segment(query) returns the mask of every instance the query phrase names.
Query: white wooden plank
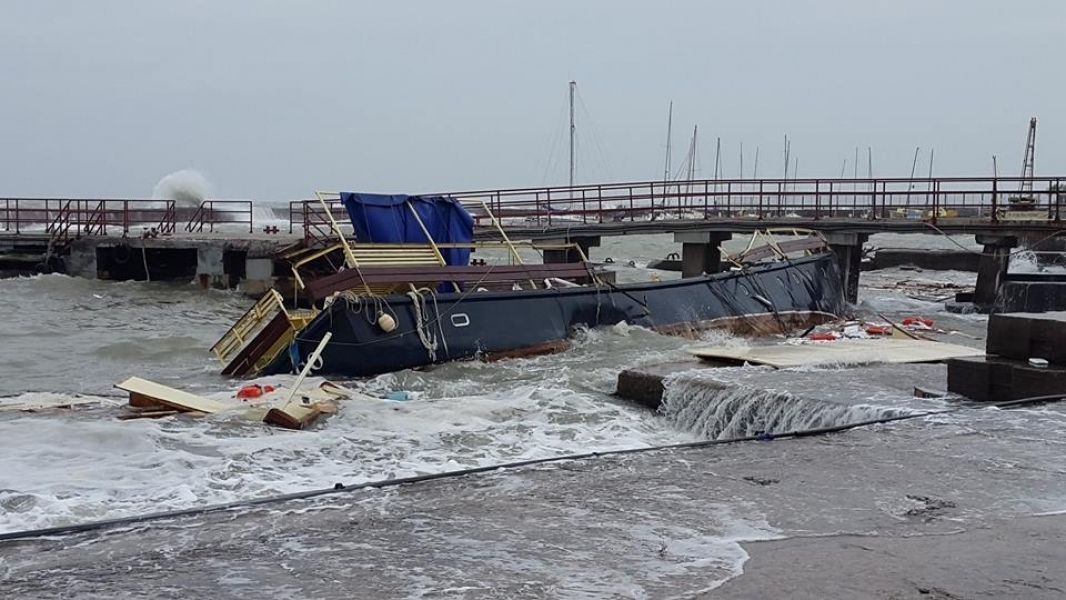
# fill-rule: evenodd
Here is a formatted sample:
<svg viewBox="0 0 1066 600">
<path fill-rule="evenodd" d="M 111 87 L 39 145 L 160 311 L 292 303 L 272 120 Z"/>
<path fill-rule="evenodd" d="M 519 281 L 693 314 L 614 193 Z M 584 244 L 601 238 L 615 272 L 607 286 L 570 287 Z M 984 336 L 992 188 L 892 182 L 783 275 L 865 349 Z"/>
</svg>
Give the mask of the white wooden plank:
<svg viewBox="0 0 1066 600">
<path fill-rule="evenodd" d="M 951 344 L 930 341 L 891 338 L 887 339 L 847 339 L 798 345 L 786 344 L 745 348 L 706 347 L 689 350 L 692 354 L 705 359 L 727 360 L 772 366 L 776 368 L 785 368 L 809 365 L 844 363 L 903 363 L 936 362 L 952 358 L 984 355 L 983 350 Z"/>
<path fill-rule="evenodd" d="M 156 400 L 159 404 L 180 410 L 207 413 L 216 413 L 232 408 L 229 405 L 192 394 L 137 377 L 131 377 L 115 384 L 114 387 L 128 392 L 140 394 Z"/>
</svg>

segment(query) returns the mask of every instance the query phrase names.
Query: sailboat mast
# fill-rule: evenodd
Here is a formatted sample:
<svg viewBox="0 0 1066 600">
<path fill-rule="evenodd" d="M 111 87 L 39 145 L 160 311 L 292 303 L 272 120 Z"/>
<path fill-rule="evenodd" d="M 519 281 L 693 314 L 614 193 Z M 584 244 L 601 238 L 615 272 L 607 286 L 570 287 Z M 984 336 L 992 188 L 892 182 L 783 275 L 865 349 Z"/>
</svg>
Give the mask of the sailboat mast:
<svg viewBox="0 0 1066 600">
<path fill-rule="evenodd" d="M 695 171 L 696 152 L 697 144 L 698 125 L 694 125 L 689 161 L 689 165 L 687 178 L 690 182 L 694 179 Z"/>
<path fill-rule="evenodd" d="M 673 104 L 671 100 L 669 105 L 668 120 L 668 126 L 666 142 L 666 148 L 664 172 L 664 183 L 670 180 L 671 157 L 671 146 L 672 124 L 672 108 Z"/>
<path fill-rule="evenodd" d="M 572 80 L 569 83 L 569 116 L 570 120 L 569 139 L 569 183 L 570 187 L 574 187 L 575 161 L 574 151 L 575 139 L 575 119 L 574 102 L 576 86 L 576 81 Z"/>
</svg>

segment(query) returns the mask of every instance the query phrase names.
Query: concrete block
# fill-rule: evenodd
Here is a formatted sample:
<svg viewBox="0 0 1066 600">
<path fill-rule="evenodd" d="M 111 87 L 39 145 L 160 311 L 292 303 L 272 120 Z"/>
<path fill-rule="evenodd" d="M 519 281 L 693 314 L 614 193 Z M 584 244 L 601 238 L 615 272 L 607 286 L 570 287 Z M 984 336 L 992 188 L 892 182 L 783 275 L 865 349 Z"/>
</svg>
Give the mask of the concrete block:
<svg viewBox="0 0 1066 600">
<path fill-rule="evenodd" d="M 1001 357 L 1022 360 L 1030 359 L 1029 348 L 1031 320 L 1022 314 L 1007 314 L 993 314 L 989 317 L 986 342 L 986 353 Z"/>
<path fill-rule="evenodd" d="M 1066 310 L 1066 281 L 1060 281 L 1050 278 L 1041 282 L 1033 278 L 1017 279 L 1009 273 L 1000 283 L 1000 287 L 996 299 L 996 309 L 1013 312 L 1033 312 Z"/>
<path fill-rule="evenodd" d="M 1053 367 L 1041 368 L 1033 367 L 1026 364 L 1013 366 L 1012 373 L 1012 397 L 1017 399 L 1060 394 L 1066 394 L 1066 368 L 1061 367 L 1057 368 Z"/>
<path fill-rule="evenodd" d="M 623 398 L 656 410 L 661 404 L 664 392 L 664 375 L 633 370 L 624 370 L 618 375 L 616 395 Z"/>
<path fill-rule="evenodd" d="M 1066 311 L 1038 313 L 1001 313 L 990 315 L 986 348 L 987 353 L 1024 361 L 1030 358 L 1042 358 L 1055 365 L 1066 365 Z"/>
<path fill-rule="evenodd" d="M 993 357 L 968 357 L 947 360 L 948 392 L 959 394 L 978 402 L 1006 401 L 1014 398 L 1011 385 L 1012 371 L 1015 361 Z"/>
</svg>

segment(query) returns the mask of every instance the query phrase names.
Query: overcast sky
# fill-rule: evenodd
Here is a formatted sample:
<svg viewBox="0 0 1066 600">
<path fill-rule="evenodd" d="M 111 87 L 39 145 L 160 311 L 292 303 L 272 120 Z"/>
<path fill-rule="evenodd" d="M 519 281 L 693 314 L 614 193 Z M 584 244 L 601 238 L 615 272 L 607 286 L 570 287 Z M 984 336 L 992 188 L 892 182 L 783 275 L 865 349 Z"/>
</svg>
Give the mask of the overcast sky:
<svg viewBox="0 0 1066 600">
<path fill-rule="evenodd" d="M 872 146 L 874 176 L 908 176 L 916 145 L 921 147 L 918 173 L 927 173 L 930 148 L 935 148 L 934 175 L 988 175 L 996 153 L 1001 174 L 1019 175 L 1029 117 L 1038 117 L 1036 173 L 1066 174 L 1066 1 L 909 0 L 628 2 L 618 1 L 291 1 L 269 0 L 96 1 L 0 0 L 0 196 L 80 196 L 149 197 L 156 182 L 169 173 L 190 167 L 206 173 L 216 197 L 291 200 L 318 188 L 410 193 L 566 183 L 567 81 L 578 81 L 578 182 L 663 178 L 668 103 L 674 101 L 674 169 L 680 167 L 694 125 L 699 125 L 699 176 L 713 176 L 716 138 L 721 138 L 724 175 L 739 176 L 741 142 L 748 177 L 759 147 L 759 176 L 781 176 L 784 135 L 788 135 L 801 177 L 839 177 L 844 159 L 850 177 L 856 145 L 861 148 L 861 174 L 867 169 L 866 148 Z"/>
</svg>

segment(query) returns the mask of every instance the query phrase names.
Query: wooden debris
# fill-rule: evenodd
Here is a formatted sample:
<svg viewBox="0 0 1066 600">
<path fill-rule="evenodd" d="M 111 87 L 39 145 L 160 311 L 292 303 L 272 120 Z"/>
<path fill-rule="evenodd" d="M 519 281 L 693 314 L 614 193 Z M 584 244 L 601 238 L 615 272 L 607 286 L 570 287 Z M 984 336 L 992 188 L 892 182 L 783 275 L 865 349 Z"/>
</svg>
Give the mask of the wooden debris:
<svg viewBox="0 0 1066 600">
<path fill-rule="evenodd" d="M 193 411 L 210 414 L 224 411 L 231 407 L 223 403 L 198 396 L 137 377 L 131 377 L 115 384 L 117 388 L 131 393 L 130 402 L 131 406 L 150 407 L 160 405 L 183 412 Z"/>
</svg>

